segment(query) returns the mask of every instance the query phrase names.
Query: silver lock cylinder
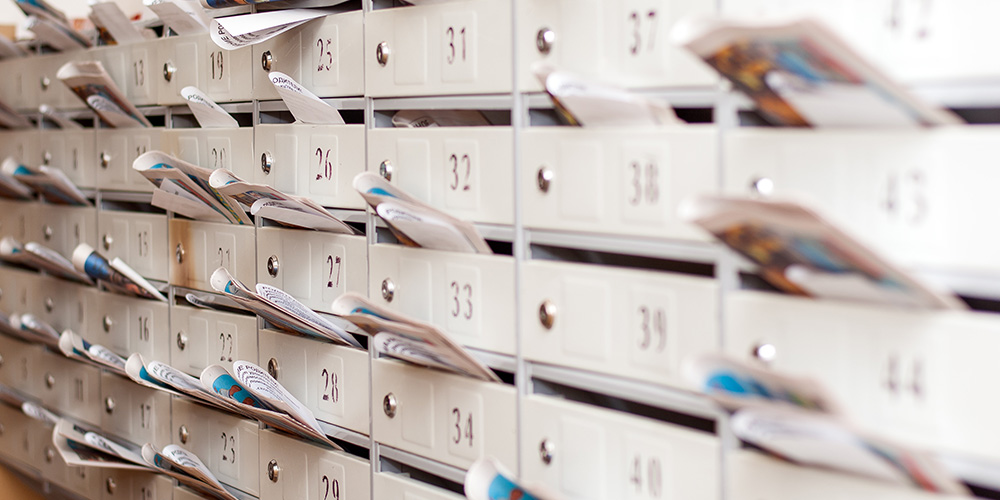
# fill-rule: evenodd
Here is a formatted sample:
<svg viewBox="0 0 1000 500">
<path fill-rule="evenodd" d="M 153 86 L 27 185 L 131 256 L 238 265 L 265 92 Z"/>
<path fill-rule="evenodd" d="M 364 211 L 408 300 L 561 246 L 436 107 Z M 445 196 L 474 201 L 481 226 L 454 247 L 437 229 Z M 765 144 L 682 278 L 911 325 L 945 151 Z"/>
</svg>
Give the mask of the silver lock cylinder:
<svg viewBox="0 0 1000 500">
<path fill-rule="evenodd" d="M 771 364 L 776 357 L 776 348 L 773 344 L 767 343 L 760 343 L 755 345 L 752 351 L 753 357 L 764 364 Z"/>
<path fill-rule="evenodd" d="M 55 377 L 50 373 L 46 373 L 44 377 L 44 381 L 47 388 L 50 389 L 54 388 L 54 387 L 56 383 Z"/>
<path fill-rule="evenodd" d="M 544 55 L 549 54 L 556 40 L 556 33 L 547 27 L 542 27 L 537 33 L 535 42 L 537 51 Z"/>
<path fill-rule="evenodd" d="M 175 248 L 175 258 L 177 263 L 179 264 L 183 263 L 185 252 L 184 248 L 183 248 L 182 244 L 178 243 Z"/>
<path fill-rule="evenodd" d="M 50 297 L 46 297 L 44 300 L 44 305 L 46 312 L 50 313 L 53 312 L 54 308 L 54 300 Z"/>
<path fill-rule="evenodd" d="M 268 360 L 267 366 L 267 371 L 270 376 L 275 379 L 279 378 L 278 377 L 279 371 L 278 361 L 273 357 Z"/>
<path fill-rule="evenodd" d="M 547 439 L 543 439 L 539 446 L 539 457 L 544 464 L 547 465 L 551 464 L 551 463 L 554 458 L 554 452 L 555 446 Z"/>
<path fill-rule="evenodd" d="M 279 270 L 279 265 L 280 265 L 278 257 L 275 255 L 271 255 L 268 259 L 266 265 L 267 273 L 273 278 L 277 277 Z"/>
<path fill-rule="evenodd" d="M 167 61 L 163 66 L 162 74 L 165 81 L 170 82 L 177 70 L 176 66 L 170 61 Z"/>
<path fill-rule="evenodd" d="M 110 165 L 112 159 L 110 154 L 106 152 L 102 152 L 99 156 L 99 164 L 103 169 L 107 169 Z"/>
<path fill-rule="evenodd" d="M 382 41 L 377 45 L 376 50 L 376 60 L 380 66 L 385 66 L 388 62 L 391 51 L 389 47 L 388 42 Z"/>
<path fill-rule="evenodd" d="M 394 167 L 388 159 L 381 162 L 379 168 L 379 173 L 385 180 L 390 181 L 392 180 L 393 172 Z"/>
<path fill-rule="evenodd" d="M 51 83 L 51 79 L 47 76 L 42 76 L 40 79 L 40 86 L 43 91 L 47 90 L 50 87 Z"/>
<path fill-rule="evenodd" d="M 179 439 L 182 444 L 186 444 L 190 437 L 190 435 L 186 425 L 181 425 L 178 430 L 178 435 Z"/>
<path fill-rule="evenodd" d="M 281 469 L 276 460 L 271 459 L 267 466 L 267 476 L 270 481 L 276 483 L 279 479 Z"/>
<path fill-rule="evenodd" d="M 113 319 L 108 315 L 104 315 L 102 323 L 103 329 L 106 333 L 110 333 L 114 323 Z"/>
<path fill-rule="evenodd" d="M 184 332 L 178 332 L 176 335 L 176 344 L 179 350 L 183 351 L 186 347 L 188 342 L 188 338 Z"/>
<path fill-rule="evenodd" d="M 117 484 L 114 478 L 110 477 L 109 476 L 106 480 L 106 491 L 110 494 L 114 494 L 117 488 Z"/>
<path fill-rule="evenodd" d="M 108 251 L 110 250 L 112 245 L 114 241 L 113 237 L 109 234 L 104 234 L 102 238 L 102 244 L 105 250 Z"/>
<path fill-rule="evenodd" d="M 397 402 L 396 398 L 393 393 L 388 393 L 383 399 L 383 410 L 386 416 L 393 419 L 396 414 L 397 408 Z"/>
<path fill-rule="evenodd" d="M 544 300 L 539 308 L 538 313 L 539 320 L 543 327 L 548 330 L 552 328 L 557 314 L 557 309 L 554 303 L 549 300 Z"/>
<path fill-rule="evenodd" d="M 270 50 L 269 50 L 262 53 L 261 58 L 261 66 L 264 71 L 270 72 L 274 61 L 274 59 Z"/>
<path fill-rule="evenodd" d="M 105 409 L 106 413 L 111 414 L 113 413 L 116 407 L 116 403 L 114 399 L 110 396 L 105 398 Z"/>
<path fill-rule="evenodd" d="M 265 175 L 269 175 L 271 171 L 273 165 L 273 161 L 271 153 L 266 150 L 261 156 L 261 170 Z"/>
<path fill-rule="evenodd" d="M 546 166 L 542 166 L 537 173 L 536 183 L 539 190 L 544 193 L 548 192 L 554 179 L 554 172 Z"/>
<path fill-rule="evenodd" d="M 389 277 L 383 280 L 381 287 L 381 293 L 384 300 L 391 303 L 394 297 L 395 290 L 395 286 L 393 282 Z"/>
</svg>

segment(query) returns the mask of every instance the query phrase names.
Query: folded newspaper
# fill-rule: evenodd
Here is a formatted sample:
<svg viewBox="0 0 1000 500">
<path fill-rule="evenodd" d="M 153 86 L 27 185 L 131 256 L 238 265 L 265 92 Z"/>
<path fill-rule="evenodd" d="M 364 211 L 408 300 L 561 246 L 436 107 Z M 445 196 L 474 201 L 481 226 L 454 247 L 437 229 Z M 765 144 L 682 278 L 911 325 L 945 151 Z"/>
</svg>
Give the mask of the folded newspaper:
<svg viewBox="0 0 1000 500">
<path fill-rule="evenodd" d="M 0 35 L 0 58 L 4 59 L 13 58 L 25 57 L 29 55 L 29 53 L 22 45 L 17 43 L 6 36 Z"/>
<path fill-rule="evenodd" d="M 28 16 L 24 24 L 25 28 L 34 33 L 36 40 L 40 43 L 58 51 L 70 51 L 83 49 L 93 46 L 92 42 L 86 37 L 73 29 L 67 25 L 60 23 L 38 16 Z"/>
<path fill-rule="evenodd" d="M 874 478 L 939 494 L 970 496 L 969 490 L 930 453 L 857 430 L 840 418 L 827 414 L 787 407 L 754 407 L 737 411 L 730 419 L 730 427 L 736 437 L 788 461 L 804 465 L 841 471 Z"/>
<path fill-rule="evenodd" d="M 934 290 L 881 257 L 816 213 L 797 203 L 734 198 L 718 196 L 704 196 L 682 202 L 679 212 L 681 217 L 702 227 L 722 242 L 760 267 L 760 275 L 771 284 L 784 292 L 818 298 L 873 302 L 902 306 L 944 309 L 964 309 L 965 305 L 954 296 Z"/>
<path fill-rule="evenodd" d="M 298 122 L 308 124 L 331 125 L 341 125 L 346 123 L 339 111 L 324 101 L 286 74 L 278 72 L 269 72 L 269 79 L 289 111 Z"/>
<path fill-rule="evenodd" d="M 221 48 L 228 50 L 233 50 L 265 41 L 311 20 L 337 12 L 332 9 L 284 9 L 257 13 L 240 15 L 213 19 L 209 31 L 214 42 Z M 260 0 L 202 0 L 203 5 L 209 8 L 223 8 L 249 4 L 268 3 Z"/>
<path fill-rule="evenodd" d="M 427 128 L 461 126 L 487 126 L 491 124 L 479 110 L 399 110 L 392 116 L 392 125 L 397 128 Z"/>
<path fill-rule="evenodd" d="M 140 30 L 135 27 L 117 3 L 110 1 L 104 1 L 102 2 L 90 2 L 91 12 L 89 17 L 96 27 L 106 30 L 111 36 L 117 45 L 126 45 L 141 42 L 146 39 Z"/>
<path fill-rule="evenodd" d="M 25 117 L 4 101 L 0 99 L 0 126 L 9 129 L 28 129 L 33 127 L 34 125 L 31 120 Z"/>
<path fill-rule="evenodd" d="M 860 430 L 851 425 L 839 411 L 826 389 L 817 381 L 755 368 L 735 360 L 712 354 L 685 362 L 684 374 L 690 382 L 734 413 L 730 420 L 730 428 L 738 438 L 785 460 L 805 465 L 834 469 L 889 481 L 939 493 L 968 495 L 968 491 L 945 467 L 929 454 Z"/>
<path fill-rule="evenodd" d="M 23 183 L 12 174 L 6 173 L 11 170 L 16 171 L 19 163 L 11 157 L 7 157 L 0 166 L 0 197 L 15 200 L 29 200 L 33 199 L 34 190 L 29 186 Z"/>
<path fill-rule="evenodd" d="M 535 75 L 541 81 L 552 100 L 556 110 L 570 125 L 590 127 L 606 127 L 641 126 L 651 127 L 672 125 L 681 123 L 670 105 L 662 100 L 644 97 L 619 88 L 587 81 L 574 74 L 558 70 L 546 64 L 540 64 L 534 68 Z"/>
<path fill-rule="evenodd" d="M 66 464 L 70 466 L 77 466 L 145 471 L 163 474 L 177 480 L 184 485 L 207 497 L 225 500 L 236 500 L 233 490 L 221 483 L 195 454 L 176 445 L 169 445 L 159 452 L 149 442 L 142 446 L 91 430 L 81 425 L 61 419 L 54 424 L 52 439 L 53 443 Z"/>
<path fill-rule="evenodd" d="M 62 171 L 57 168 L 45 165 L 33 168 L 19 163 L 9 156 L 0 166 L 4 179 L 12 178 L 24 186 L 28 187 L 39 194 L 47 201 L 54 204 L 82 206 L 91 206 L 90 202 L 86 197 L 69 179 Z M 17 186 L 3 180 L 4 190 L 16 189 Z"/>
<path fill-rule="evenodd" d="M 70 260 L 53 250 L 34 242 L 30 242 L 23 245 L 17 240 L 9 236 L 0 239 L 0 259 L 7 262 L 32 268 L 57 277 L 90 285 L 94 284 L 90 277 L 75 268 Z"/>
<path fill-rule="evenodd" d="M 48 104 L 43 104 L 39 106 L 39 113 L 57 125 L 61 129 L 83 129 L 82 125 L 75 121 L 67 117 L 67 116 Z"/>
<path fill-rule="evenodd" d="M 372 335 L 376 351 L 385 355 L 420 365 L 444 370 L 488 381 L 501 382 L 496 374 L 443 332 L 433 325 L 417 321 L 373 303 L 366 298 L 356 293 L 347 293 L 336 299 L 331 306 L 333 313 L 353 323 Z"/>
<path fill-rule="evenodd" d="M 756 103 L 763 117 L 772 124 L 786 126 L 919 126 L 958 124 L 963 121 L 951 112 L 923 102 L 863 58 L 824 24 L 808 18 L 785 22 L 750 22 L 705 18 L 689 18 L 679 21 L 673 31 L 674 41 L 697 55 Z"/>
<path fill-rule="evenodd" d="M 357 234 L 353 228 L 331 214 L 318 204 L 308 198 L 289 195 L 267 185 L 246 182 L 227 169 L 218 169 L 211 173 L 209 185 L 218 192 L 237 201 L 250 209 L 252 215 L 269 219 L 287 226 L 344 234 Z"/>
<path fill-rule="evenodd" d="M 289 332 L 309 337 L 332 341 L 336 343 L 361 348 L 360 343 L 344 328 L 347 324 L 338 324 L 318 314 L 283 291 L 267 284 L 257 283 L 254 291 L 232 276 L 226 268 L 220 267 L 212 274 L 210 281 L 213 288 L 247 309 L 254 312 L 276 327 Z"/>
<path fill-rule="evenodd" d="M 20 330 L 20 320 L 18 315 L 14 314 L 9 316 L 4 312 L 0 312 L 0 334 L 6 335 L 9 337 L 24 341 L 31 342 L 35 341 L 34 337 L 26 337 L 26 334 Z M 18 319 L 14 319 L 16 316 Z"/>
<path fill-rule="evenodd" d="M 226 222 L 252 226 L 253 222 L 239 205 L 235 199 L 216 190 L 210 183 L 211 171 L 159 151 L 150 151 L 136 158 L 132 167 L 156 186 L 152 201 L 153 205 L 194 219 L 212 222 Z"/>
<path fill-rule="evenodd" d="M 239 127 L 239 123 L 229 113 L 196 87 L 192 86 L 181 88 L 181 96 L 186 100 L 200 127 L 205 128 L 234 128 Z"/>
<path fill-rule="evenodd" d="M 104 284 L 110 289 L 123 294 L 158 300 L 166 302 L 168 300 L 156 288 L 119 258 L 115 258 L 110 262 L 86 243 L 82 243 L 74 249 L 72 260 L 74 267 L 91 278 Z"/>
<path fill-rule="evenodd" d="M 84 61 L 80 62 L 68 62 L 59 69 L 57 77 L 99 116 L 113 128 L 151 127 L 151 123 L 146 118 L 136 107 L 129 102 L 124 94 L 115 83 L 99 61 Z"/>
<path fill-rule="evenodd" d="M 439 250 L 473 253 L 493 253 L 487 243 L 478 232 L 473 224 L 458 219 L 425 204 L 392 185 L 382 177 L 370 172 L 363 172 L 355 177 L 353 183 L 354 187 L 385 222 L 400 241 L 407 245 Z"/>
<path fill-rule="evenodd" d="M 120 376 L 127 376 L 125 368 L 126 360 L 106 347 L 95 344 L 91 344 L 72 331 L 66 330 L 60 335 L 58 345 L 61 352 L 69 358 L 95 365 L 101 368 L 105 368 Z"/>
<path fill-rule="evenodd" d="M 7 318 L 12 328 L 16 330 L 18 336 L 23 340 L 35 343 L 40 343 L 54 350 L 59 350 L 59 341 L 60 335 L 55 328 L 31 314 L 13 314 Z"/>
<path fill-rule="evenodd" d="M 493 457 L 482 457 L 470 466 L 465 477 L 464 490 L 467 499 L 472 500 L 552 500 L 561 498 L 540 485 L 530 489 L 524 486 Z"/>
<path fill-rule="evenodd" d="M 219 397 L 215 393 L 205 390 L 199 379 L 158 361 L 152 361 L 147 364 L 139 353 L 133 353 L 126 362 L 126 376 L 138 384 L 148 388 L 160 390 L 176 396 L 188 397 L 208 406 L 211 406 L 224 411 L 238 413 L 234 405 Z"/>
<path fill-rule="evenodd" d="M 181 36 L 207 34 L 211 20 L 197 0 L 144 0 L 144 4 L 167 26 L 177 34 Z"/>
</svg>

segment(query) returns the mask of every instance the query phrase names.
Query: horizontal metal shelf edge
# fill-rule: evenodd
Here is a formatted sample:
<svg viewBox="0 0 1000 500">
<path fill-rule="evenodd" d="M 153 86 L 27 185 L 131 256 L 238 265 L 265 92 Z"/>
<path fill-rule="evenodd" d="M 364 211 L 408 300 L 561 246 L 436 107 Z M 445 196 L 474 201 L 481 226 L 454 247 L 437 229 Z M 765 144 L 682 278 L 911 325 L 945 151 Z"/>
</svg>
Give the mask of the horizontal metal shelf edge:
<svg viewBox="0 0 1000 500">
<path fill-rule="evenodd" d="M 338 426 L 326 422 L 321 420 L 317 420 L 322 431 L 328 436 L 334 439 L 341 440 L 366 449 L 370 447 L 371 440 L 369 436 Z"/>
<path fill-rule="evenodd" d="M 524 229 L 527 244 L 532 244 L 597 251 L 627 255 L 706 263 L 718 263 L 728 253 L 722 245 L 716 243 L 658 239 L 621 235 L 578 233 L 536 229 Z"/>
<path fill-rule="evenodd" d="M 378 444 L 379 456 L 385 458 L 407 465 L 411 466 L 434 475 L 459 484 L 464 484 L 465 481 L 466 471 L 462 469 L 411 453 L 381 444 Z"/>
<path fill-rule="evenodd" d="M 725 414 L 723 410 L 706 397 L 675 388 L 653 385 L 648 382 L 621 378 L 610 375 L 583 371 L 570 368 L 527 361 L 527 369 L 532 379 L 536 379 L 553 382 L 596 393 L 605 394 L 655 407 L 678 412 L 719 422 Z"/>
<path fill-rule="evenodd" d="M 512 95 L 508 93 L 498 94 L 462 95 L 442 96 L 398 97 L 372 98 L 375 110 L 434 109 L 478 109 L 482 110 L 489 109 L 511 109 L 514 101 Z"/>
</svg>

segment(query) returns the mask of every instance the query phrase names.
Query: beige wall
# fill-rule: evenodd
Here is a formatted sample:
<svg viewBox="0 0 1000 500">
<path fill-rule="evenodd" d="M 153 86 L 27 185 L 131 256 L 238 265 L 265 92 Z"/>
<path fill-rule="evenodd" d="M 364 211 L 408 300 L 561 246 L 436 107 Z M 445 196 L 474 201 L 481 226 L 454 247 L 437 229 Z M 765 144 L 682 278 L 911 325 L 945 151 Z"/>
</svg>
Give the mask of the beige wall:
<svg viewBox="0 0 1000 500">
<path fill-rule="evenodd" d="M 9 471 L 4 467 L 0 466 L 0 500 L 43 500 L 43 498 L 28 487 Z"/>
</svg>

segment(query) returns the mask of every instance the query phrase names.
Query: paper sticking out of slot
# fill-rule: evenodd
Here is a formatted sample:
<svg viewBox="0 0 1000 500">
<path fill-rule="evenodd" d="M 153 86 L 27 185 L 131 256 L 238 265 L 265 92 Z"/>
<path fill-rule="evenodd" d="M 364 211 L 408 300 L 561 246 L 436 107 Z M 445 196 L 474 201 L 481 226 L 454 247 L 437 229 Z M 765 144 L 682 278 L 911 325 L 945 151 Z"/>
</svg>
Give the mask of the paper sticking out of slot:
<svg viewBox="0 0 1000 500">
<path fill-rule="evenodd" d="M 265 41 L 311 20 L 335 13 L 335 9 L 286 9 L 227 17 L 216 18 L 211 21 L 210 34 L 213 41 L 221 48 L 228 50 L 233 50 Z"/>
<path fill-rule="evenodd" d="M 461 126 L 467 127 L 476 126 L 487 126 L 491 124 L 481 112 L 476 110 L 400 110 L 392 116 L 392 125 L 397 128 L 427 128 Z"/>
<path fill-rule="evenodd" d="M 211 18 L 207 16 L 197 1 L 191 0 L 145 0 L 144 4 L 157 15 L 162 22 L 177 34 L 181 36 L 203 34 L 208 32 L 211 22 Z"/>
<path fill-rule="evenodd" d="M 39 108 L 39 112 L 46 118 L 56 124 L 60 128 L 65 130 L 68 129 L 83 129 L 82 125 L 73 120 L 68 118 L 51 106 L 43 103 Z"/>
<path fill-rule="evenodd" d="M 99 61 L 68 62 L 58 70 L 57 76 L 60 80 L 108 124 L 115 128 L 150 127 L 153 126 L 138 109 L 128 101 L 124 93 L 118 87 Z"/>
<path fill-rule="evenodd" d="M 474 253 L 492 254 L 492 250 L 472 223 L 458 219 L 421 202 L 393 185 L 380 176 L 370 172 L 363 172 L 355 177 L 353 185 L 371 207 L 383 218 L 400 241 L 407 245 L 440 250 Z"/>
<path fill-rule="evenodd" d="M 26 28 L 34 33 L 38 41 L 59 51 L 71 51 L 86 48 L 92 45 L 88 40 L 78 33 L 49 20 L 35 17 L 29 17 L 26 23 Z"/>
<path fill-rule="evenodd" d="M 722 242 L 760 267 L 760 276 L 777 288 L 788 293 L 818 298 L 882 303 L 889 305 L 938 309 L 966 309 L 965 305 L 953 295 L 936 291 L 883 258 L 818 214 L 797 203 L 733 198 L 718 196 L 703 196 L 683 202 L 679 210 L 681 217 L 702 227 Z"/>
<path fill-rule="evenodd" d="M 324 102 L 314 94 L 287 75 L 279 72 L 271 72 L 268 77 L 283 101 L 297 121 L 308 124 L 326 124 L 330 125 L 345 124 L 344 120 L 337 109 Z"/>
<path fill-rule="evenodd" d="M 188 105 L 202 129 L 203 128 L 234 128 L 239 127 L 239 123 L 224 109 L 197 88 L 193 86 L 186 86 L 180 92 L 181 96 L 187 101 Z"/>
<path fill-rule="evenodd" d="M 126 45 L 144 41 L 145 37 L 136 28 L 117 4 L 111 0 L 91 4 L 91 13 L 90 17 L 96 26 L 103 28 L 109 32 L 117 44 L 122 45 Z"/>
<path fill-rule="evenodd" d="M 552 100 L 557 111 L 572 125 L 588 127 L 654 127 L 675 125 L 681 123 L 671 107 L 665 101 L 644 97 L 619 88 L 588 81 L 574 74 L 558 70 L 546 64 L 539 64 L 534 67 L 535 74 L 545 87 Z"/>
<path fill-rule="evenodd" d="M 962 120 L 950 111 L 925 103 L 867 61 L 831 30 L 817 20 L 805 19 L 782 22 L 747 22 L 710 18 L 686 18 L 676 24 L 672 34 L 674 41 L 690 50 L 755 102 L 762 116 L 771 124 L 783 126 L 842 127 L 904 127 L 961 124 Z"/>
</svg>

